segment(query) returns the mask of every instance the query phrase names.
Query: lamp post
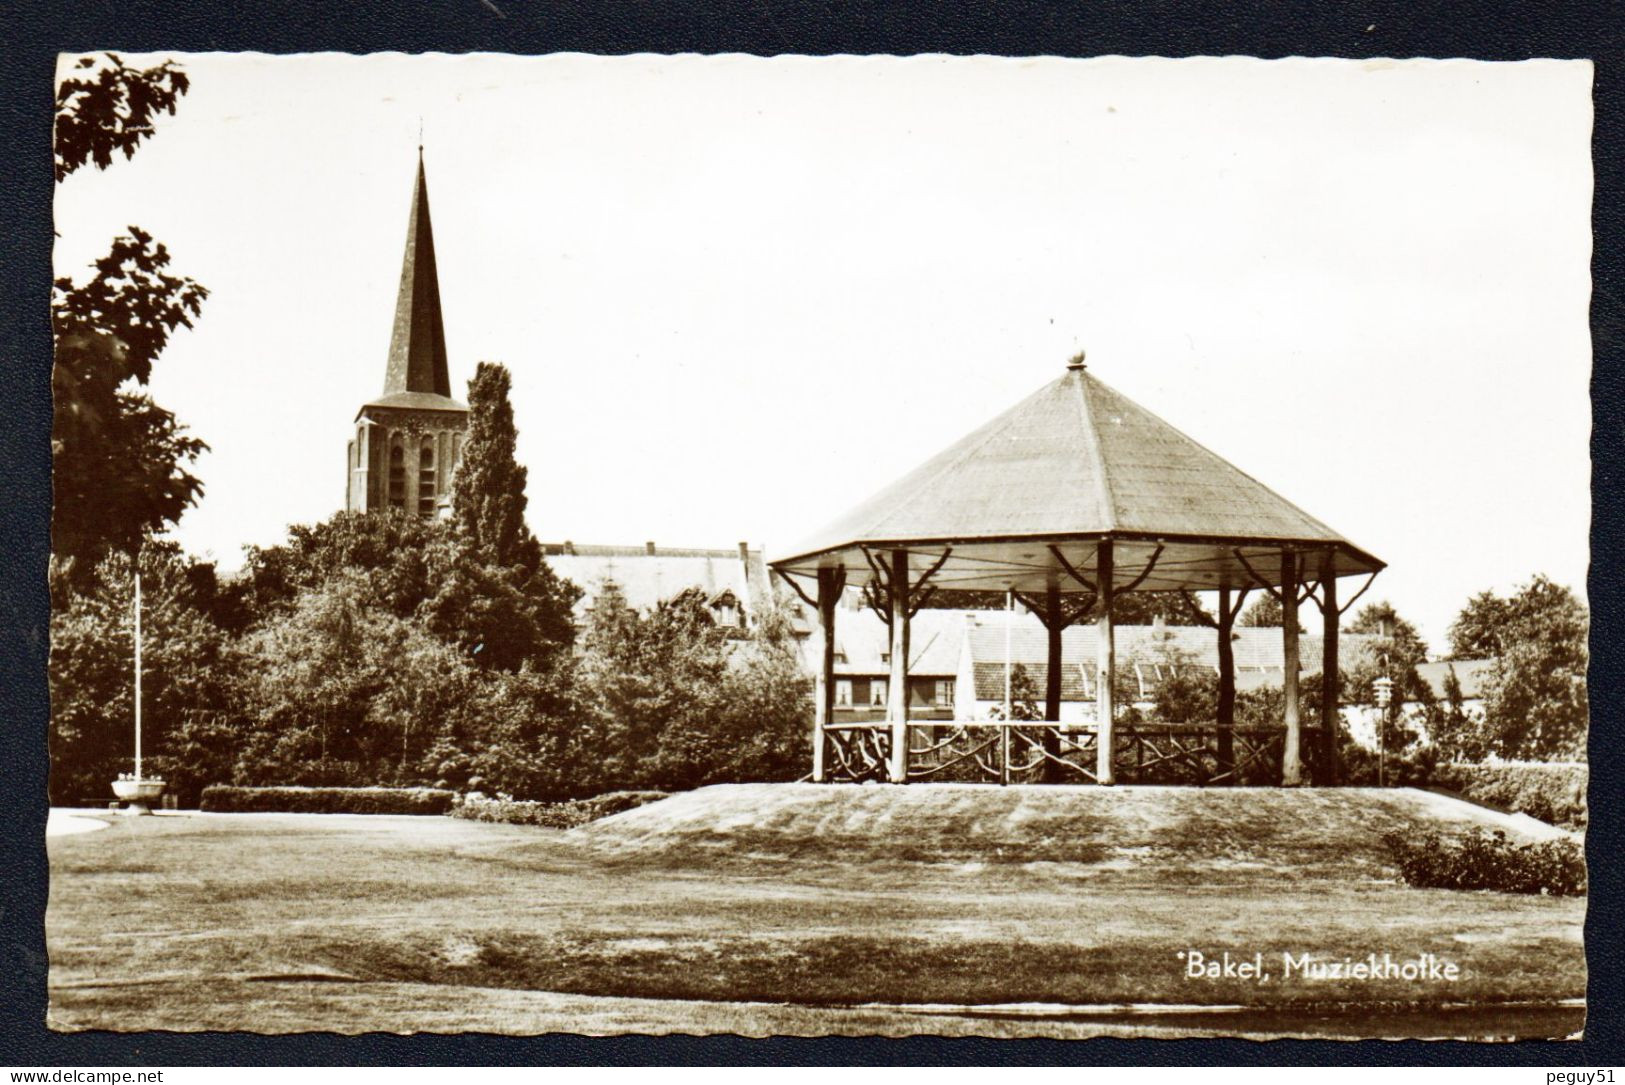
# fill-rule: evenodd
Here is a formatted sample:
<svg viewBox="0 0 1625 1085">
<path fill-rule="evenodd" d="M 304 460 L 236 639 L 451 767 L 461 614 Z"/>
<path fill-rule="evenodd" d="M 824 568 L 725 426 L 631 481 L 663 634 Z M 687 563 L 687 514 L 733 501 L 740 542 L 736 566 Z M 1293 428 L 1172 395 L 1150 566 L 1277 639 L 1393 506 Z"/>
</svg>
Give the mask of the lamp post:
<svg viewBox="0 0 1625 1085">
<path fill-rule="evenodd" d="M 1393 681 L 1387 674 L 1374 680 L 1375 697 L 1379 712 L 1377 735 L 1379 754 L 1379 787 L 1385 786 L 1385 727 L 1387 714 L 1392 698 Z"/>
</svg>

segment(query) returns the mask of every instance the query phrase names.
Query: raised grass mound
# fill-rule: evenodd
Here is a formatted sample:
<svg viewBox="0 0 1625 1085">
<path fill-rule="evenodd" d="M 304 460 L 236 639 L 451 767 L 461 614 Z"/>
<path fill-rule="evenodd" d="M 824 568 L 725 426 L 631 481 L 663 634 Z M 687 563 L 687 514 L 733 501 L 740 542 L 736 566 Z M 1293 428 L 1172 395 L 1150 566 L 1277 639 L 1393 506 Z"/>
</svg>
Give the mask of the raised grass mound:
<svg viewBox="0 0 1625 1085">
<path fill-rule="evenodd" d="M 941 784 L 900 787 L 796 784 L 718 785 L 676 796 L 572 830 L 572 835 L 606 858 L 726 858 L 962 864 L 1072 864 L 1119 872 L 1155 868 L 1160 876 L 1186 869 L 1196 876 L 1219 872 L 1324 877 L 1338 874 L 1392 877 L 1394 869 L 1382 840 L 1385 833 L 1499 828 L 1518 839 L 1537 840 L 1550 829 L 1437 794 L 1408 789 L 1330 789 L 1018 786 L 1005 787 Z"/>
</svg>

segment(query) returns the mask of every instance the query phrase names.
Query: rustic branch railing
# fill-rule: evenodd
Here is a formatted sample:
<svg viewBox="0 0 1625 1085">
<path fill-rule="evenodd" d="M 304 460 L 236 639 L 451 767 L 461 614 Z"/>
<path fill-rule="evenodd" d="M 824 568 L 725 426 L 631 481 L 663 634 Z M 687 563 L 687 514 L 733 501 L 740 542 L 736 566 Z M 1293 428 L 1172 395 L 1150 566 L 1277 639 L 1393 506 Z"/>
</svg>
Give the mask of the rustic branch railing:
<svg viewBox="0 0 1625 1085">
<path fill-rule="evenodd" d="M 907 780 L 1000 783 L 1096 783 L 1096 726 L 1091 722 L 1072 724 L 1025 720 L 983 720 L 975 721 L 918 721 L 908 724 Z M 1285 731 L 1282 727 L 1236 727 L 1231 730 L 1234 766 L 1220 760 L 1220 729 L 1214 724 L 1119 723 L 1115 729 L 1114 773 L 1121 783 L 1209 785 L 1233 782 L 1258 785 L 1279 784 Z M 824 731 L 828 779 L 838 782 L 886 781 L 891 742 L 890 726 L 882 722 L 831 724 Z M 1308 740 L 1318 728 L 1305 726 L 1304 757 L 1314 775 L 1320 742 Z"/>
</svg>

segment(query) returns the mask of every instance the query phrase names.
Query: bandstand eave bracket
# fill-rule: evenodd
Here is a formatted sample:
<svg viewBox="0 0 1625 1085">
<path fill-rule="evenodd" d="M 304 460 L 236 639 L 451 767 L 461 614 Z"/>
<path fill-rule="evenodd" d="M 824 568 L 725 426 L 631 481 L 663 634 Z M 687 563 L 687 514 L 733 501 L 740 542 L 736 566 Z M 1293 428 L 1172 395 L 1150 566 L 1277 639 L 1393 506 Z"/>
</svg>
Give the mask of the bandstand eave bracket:
<svg viewBox="0 0 1625 1085">
<path fill-rule="evenodd" d="M 1314 584 L 1326 578 L 1365 575 L 1370 579 L 1387 566 L 1381 560 L 1344 541 L 1165 535 L 1114 531 L 1068 535 L 1011 535 L 882 541 L 855 541 L 771 561 L 770 568 L 795 586 L 794 578 L 814 579 L 817 568 L 839 566 L 858 574 L 864 582 L 886 584 L 886 572 L 873 555 L 901 549 L 933 563 L 910 591 L 919 592 L 930 580 L 937 589 L 964 587 L 974 590 L 1036 590 L 1059 575 L 1094 593 L 1093 562 L 1069 559 L 1065 549 L 1108 541 L 1141 548 L 1137 556 L 1122 555 L 1136 571 L 1132 579 L 1115 589 L 1114 595 L 1134 591 L 1211 591 L 1221 587 L 1261 586 L 1277 592 L 1276 578 L 1259 574 L 1257 563 L 1285 548 L 1306 555 L 1320 553 L 1329 557 Z M 1019 557 L 986 553 L 989 547 L 1030 545 L 1043 551 L 1041 561 L 1033 562 L 1031 553 Z"/>
</svg>

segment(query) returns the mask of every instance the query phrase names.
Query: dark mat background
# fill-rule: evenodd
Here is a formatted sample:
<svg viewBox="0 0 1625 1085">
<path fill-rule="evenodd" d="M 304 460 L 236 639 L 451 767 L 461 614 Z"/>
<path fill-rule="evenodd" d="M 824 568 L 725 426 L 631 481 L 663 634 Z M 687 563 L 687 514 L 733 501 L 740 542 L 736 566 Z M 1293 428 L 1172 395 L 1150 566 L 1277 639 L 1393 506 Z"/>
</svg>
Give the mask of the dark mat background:
<svg viewBox="0 0 1625 1085">
<path fill-rule="evenodd" d="M 1625 468 L 1625 287 L 1621 274 L 1622 147 L 1625 20 L 1618 5 L 1461 2 L 1298 4 L 982 2 L 793 3 L 705 0 L 690 3 L 491 0 L 396 0 L 367 4 L 286 0 L 260 5 L 144 0 L 120 4 L 14 0 L 0 6 L 0 332 L 0 823 L 0 1065 L 83 1068 L 118 1065 L 458 1064 L 929 1063 L 1020 1064 L 1515 1064 L 1571 1068 L 1622 1062 L 1620 910 L 1621 715 L 1618 707 L 1625 603 L 1619 571 L 1625 520 L 1619 479 Z M 48 887 L 44 846 L 49 458 L 50 127 L 55 54 L 98 49 L 203 51 L 640 52 L 1056 54 L 1450 57 L 1502 60 L 1587 57 L 1595 61 L 1594 297 L 1592 606 L 1592 819 L 1588 841 L 1592 882 L 1587 932 L 1591 1018 L 1582 1044 L 1086 1041 L 670 1038 L 309 1036 L 270 1038 L 217 1034 L 52 1034 L 44 1026 L 46 960 L 42 922 Z M 1526 371 L 1485 379 L 1530 379 L 1538 374 L 1538 359 Z"/>
</svg>

